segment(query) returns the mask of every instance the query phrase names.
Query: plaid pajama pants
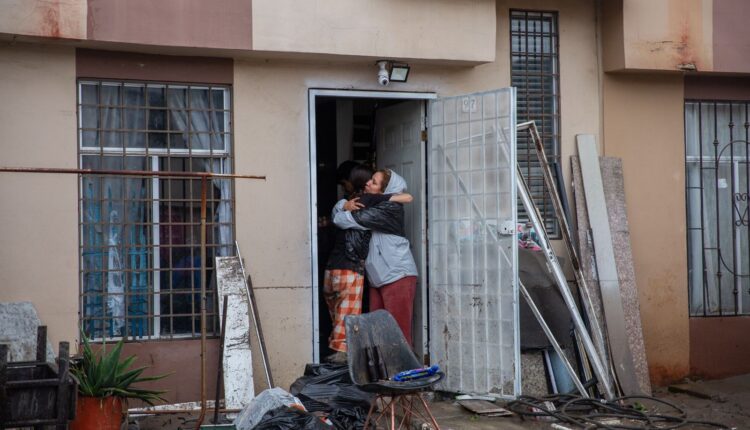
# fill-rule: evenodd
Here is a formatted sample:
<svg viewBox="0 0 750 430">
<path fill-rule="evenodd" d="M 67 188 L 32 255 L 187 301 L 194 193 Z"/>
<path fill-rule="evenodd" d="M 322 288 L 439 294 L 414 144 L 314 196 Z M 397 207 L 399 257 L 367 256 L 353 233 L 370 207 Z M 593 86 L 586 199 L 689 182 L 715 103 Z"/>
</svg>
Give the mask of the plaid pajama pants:
<svg viewBox="0 0 750 430">
<path fill-rule="evenodd" d="M 347 351 L 345 327 L 344 319 L 346 315 L 357 315 L 361 314 L 362 306 L 362 299 L 364 283 L 364 276 L 355 271 L 347 270 L 326 270 L 324 273 L 324 297 L 327 304 L 333 325 L 332 333 L 329 338 L 329 347 L 333 350 L 343 352 Z"/>
</svg>

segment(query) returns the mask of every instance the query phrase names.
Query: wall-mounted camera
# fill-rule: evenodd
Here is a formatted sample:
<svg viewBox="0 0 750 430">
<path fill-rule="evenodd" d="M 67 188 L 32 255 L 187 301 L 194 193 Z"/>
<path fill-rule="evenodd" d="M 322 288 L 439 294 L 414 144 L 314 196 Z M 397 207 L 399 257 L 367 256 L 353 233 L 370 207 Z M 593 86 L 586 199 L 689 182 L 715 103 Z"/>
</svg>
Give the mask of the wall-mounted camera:
<svg viewBox="0 0 750 430">
<path fill-rule="evenodd" d="M 389 60 L 380 60 L 376 62 L 378 69 L 377 77 L 379 85 L 386 86 L 391 82 L 406 82 L 408 78 L 410 67 L 408 64 L 400 63 L 395 63 Z"/>
</svg>

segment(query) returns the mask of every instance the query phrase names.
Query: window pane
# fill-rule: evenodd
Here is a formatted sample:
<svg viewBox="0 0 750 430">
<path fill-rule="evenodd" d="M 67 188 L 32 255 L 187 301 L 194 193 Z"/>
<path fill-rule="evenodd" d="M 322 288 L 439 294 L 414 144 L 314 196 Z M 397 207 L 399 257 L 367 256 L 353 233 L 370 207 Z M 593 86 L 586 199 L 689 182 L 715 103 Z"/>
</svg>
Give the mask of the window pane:
<svg viewBox="0 0 750 430">
<path fill-rule="evenodd" d="M 206 262 L 200 260 L 201 180 L 195 179 L 156 177 L 144 172 L 143 177 L 83 175 L 80 184 L 81 324 L 89 335 L 97 338 L 126 337 L 130 339 L 145 337 L 196 336 L 200 331 L 200 311 L 201 267 L 206 268 L 208 297 L 215 301 L 213 278 L 215 256 L 233 254 L 233 201 L 231 180 L 212 180 L 207 182 L 207 203 Z M 148 84 L 109 82 L 81 82 L 79 87 L 81 102 L 79 110 L 80 164 L 82 168 L 110 170 L 196 172 L 223 172 L 232 165 L 224 143 L 230 141 L 228 89 L 203 86 Z M 216 303 L 207 304 L 209 333 L 214 333 Z M 189 149 L 217 150 L 209 156 L 196 157 Z M 214 102 L 221 110 L 212 110 Z"/>
<path fill-rule="evenodd" d="M 148 105 L 152 107 L 166 107 L 165 87 L 161 86 L 151 86 L 151 84 L 148 88 Z"/>
<path fill-rule="evenodd" d="M 152 109 L 148 111 L 148 130 L 167 130 L 167 111 L 159 109 Z"/>
<path fill-rule="evenodd" d="M 142 85 L 137 85 L 129 84 L 124 86 L 123 93 L 124 91 L 124 105 L 129 106 L 145 106 L 145 99 L 144 95 L 145 87 Z"/>
<path fill-rule="evenodd" d="M 167 90 L 167 94 L 168 106 L 172 109 L 185 109 L 188 105 L 187 101 L 186 88 L 184 87 L 176 87 L 170 86 Z"/>
<path fill-rule="evenodd" d="M 86 83 L 82 83 L 80 89 L 81 98 L 80 103 L 85 104 L 91 104 L 95 105 L 98 104 L 98 86 L 95 84 Z"/>
<path fill-rule="evenodd" d="M 557 12 L 535 12 L 512 10 L 511 15 L 511 85 L 517 88 L 517 116 L 519 122 L 534 121 L 542 139 L 548 161 L 555 162 L 559 157 L 559 137 L 560 119 L 558 97 L 559 82 L 557 48 Z M 560 238 L 559 227 L 549 195 L 549 191 L 544 183 L 533 144 L 526 133 L 520 133 L 517 138 L 518 160 L 532 193 L 532 197 L 540 211 L 551 238 Z M 523 208 L 519 204 L 519 221 L 529 221 Z"/>
<path fill-rule="evenodd" d="M 208 88 L 190 88 L 190 101 L 189 105 L 191 109 L 195 109 L 202 110 L 209 109 L 209 93 Z"/>
<path fill-rule="evenodd" d="M 84 128 L 92 128 L 94 129 L 99 128 L 99 110 L 95 107 L 83 106 L 80 108 L 81 122 L 81 126 Z"/>
<path fill-rule="evenodd" d="M 117 84 L 105 83 L 100 87 L 101 95 L 100 104 L 105 105 L 120 105 L 120 86 Z"/>
<path fill-rule="evenodd" d="M 750 276 L 750 260 L 748 256 L 750 241 L 750 209 L 748 205 L 750 193 L 750 159 L 747 152 L 747 133 L 748 102 L 685 101 L 686 194 L 688 239 L 688 269 L 690 312 L 692 316 L 735 315 L 750 315 L 750 292 L 748 288 Z"/>
</svg>

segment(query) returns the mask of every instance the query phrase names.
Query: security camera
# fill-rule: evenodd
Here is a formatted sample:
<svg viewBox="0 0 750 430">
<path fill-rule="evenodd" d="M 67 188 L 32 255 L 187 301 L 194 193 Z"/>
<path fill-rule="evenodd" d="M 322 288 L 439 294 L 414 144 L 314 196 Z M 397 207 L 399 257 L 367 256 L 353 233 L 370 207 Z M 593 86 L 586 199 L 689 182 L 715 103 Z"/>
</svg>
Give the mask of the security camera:
<svg viewBox="0 0 750 430">
<path fill-rule="evenodd" d="M 385 61 L 378 61 L 377 64 L 379 68 L 377 76 L 378 76 L 378 83 L 383 86 L 386 86 L 390 83 L 389 72 L 387 68 L 389 62 Z"/>
</svg>

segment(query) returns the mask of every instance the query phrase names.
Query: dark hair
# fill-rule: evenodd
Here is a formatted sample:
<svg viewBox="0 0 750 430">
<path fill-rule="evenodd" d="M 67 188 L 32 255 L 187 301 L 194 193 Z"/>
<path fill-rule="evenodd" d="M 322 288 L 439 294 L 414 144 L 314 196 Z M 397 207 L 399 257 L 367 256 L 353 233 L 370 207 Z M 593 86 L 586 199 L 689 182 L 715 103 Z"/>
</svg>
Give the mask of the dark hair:
<svg viewBox="0 0 750 430">
<path fill-rule="evenodd" d="M 349 180 L 351 172 L 355 167 L 359 166 L 359 163 L 349 160 L 343 162 L 337 167 L 337 171 L 336 176 L 337 184 L 344 180 Z"/>
<path fill-rule="evenodd" d="M 373 174 L 372 170 L 368 167 L 364 165 L 358 165 L 352 169 L 349 176 L 349 180 L 353 187 L 354 193 L 360 193 L 363 191 L 366 184 L 371 178 Z"/>
<path fill-rule="evenodd" d="M 390 169 L 380 169 L 376 171 L 376 173 L 380 173 L 383 175 L 383 179 L 381 183 L 381 193 L 385 193 L 385 191 L 388 186 L 389 182 L 391 178 L 391 173 L 392 173 Z"/>
</svg>

